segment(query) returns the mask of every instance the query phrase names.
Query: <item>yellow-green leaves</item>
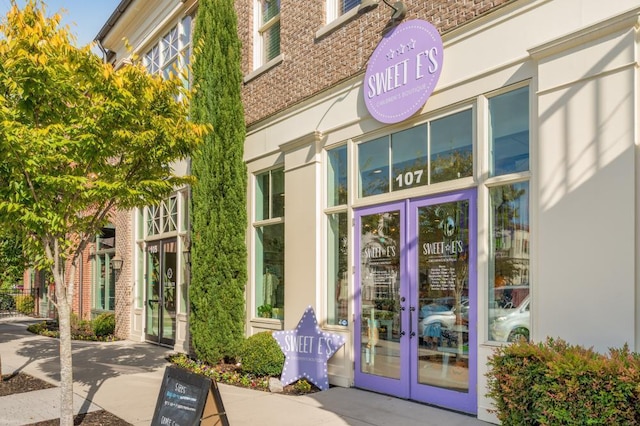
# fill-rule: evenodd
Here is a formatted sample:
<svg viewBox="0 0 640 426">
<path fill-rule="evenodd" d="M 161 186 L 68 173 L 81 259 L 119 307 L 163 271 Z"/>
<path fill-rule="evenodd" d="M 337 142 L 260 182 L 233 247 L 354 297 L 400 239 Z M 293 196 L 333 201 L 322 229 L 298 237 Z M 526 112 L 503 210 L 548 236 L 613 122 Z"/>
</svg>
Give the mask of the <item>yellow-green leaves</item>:
<svg viewBox="0 0 640 426">
<path fill-rule="evenodd" d="M 0 155 L 4 161 L 0 169 L 0 224 L 18 229 L 30 234 L 36 242 L 57 240 L 59 246 L 72 250 L 83 242 L 79 235 L 90 237 L 96 233 L 107 219 L 109 210 L 115 207 L 128 208 L 156 203 L 176 187 L 191 182 L 190 177 L 173 175 L 171 164 L 189 155 L 199 144 L 208 127 L 187 120 L 189 95 L 177 74 L 168 81 L 148 74 L 140 65 L 128 65 L 116 70 L 92 53 L 89 47 L 77 48 L 68 28 L 60 26 L 60 15 L 48 17 L 41 0 L 28 0 L 22 10 L 14 5 L 0 25 Z"/>
</svg>

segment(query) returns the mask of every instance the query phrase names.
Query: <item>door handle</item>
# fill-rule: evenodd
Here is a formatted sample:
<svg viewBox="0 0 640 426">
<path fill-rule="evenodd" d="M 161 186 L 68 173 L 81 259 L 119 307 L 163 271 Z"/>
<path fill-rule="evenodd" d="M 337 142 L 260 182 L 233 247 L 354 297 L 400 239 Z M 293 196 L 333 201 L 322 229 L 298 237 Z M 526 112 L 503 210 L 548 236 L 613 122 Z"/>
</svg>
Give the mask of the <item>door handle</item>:
<svg viewBox="0 0 640 426">
<path fill-rule="evenodd" d="M 410 314 L 410 319 L 409 323 L 410 327 L 410 338 L 413 338 L 416 334 L 414 330 L 413 329 L 413 313 L 415 312 L 415 308 L 414 306 L 410 306 L 409 312 Z"/>
</svg>

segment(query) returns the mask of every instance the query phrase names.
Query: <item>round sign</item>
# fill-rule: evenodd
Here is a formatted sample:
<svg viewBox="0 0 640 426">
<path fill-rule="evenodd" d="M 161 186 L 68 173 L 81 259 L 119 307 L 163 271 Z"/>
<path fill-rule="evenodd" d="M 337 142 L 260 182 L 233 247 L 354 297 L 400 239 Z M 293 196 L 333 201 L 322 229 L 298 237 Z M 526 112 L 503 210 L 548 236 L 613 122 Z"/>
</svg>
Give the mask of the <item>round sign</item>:
<svg viewBox="0 0 640 426">
<path fill-rule="evenodd" d="M 434 89 L 441 73 L 443 62 L 443 44 L 437 29 L 427 21 L 413 20 L 401 24 L 383 38 L 374 51 L 370 59 L 365 76 L 364 85 L 364 99 L 368 110 L 374 118 L 383 123 L 397 123 L 410 117 L 424 105 Z"/>
</svg>

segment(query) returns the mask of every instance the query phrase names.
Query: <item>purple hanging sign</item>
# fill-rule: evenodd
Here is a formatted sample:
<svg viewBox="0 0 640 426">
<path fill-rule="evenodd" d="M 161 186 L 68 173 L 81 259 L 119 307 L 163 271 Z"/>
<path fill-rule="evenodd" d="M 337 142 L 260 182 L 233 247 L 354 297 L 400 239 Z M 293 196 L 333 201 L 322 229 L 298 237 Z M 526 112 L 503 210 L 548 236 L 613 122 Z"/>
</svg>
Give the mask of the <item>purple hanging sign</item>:
<svg viewBox="0 0 640 426">
<path fill-rule="evenodd" d="M 437 29 L 428 22 L 421 20 L 413 20 L 401 24 L 383 38 L 374 51 L 370 59 L 365 76 L 364 85 L 364 99 L 368 110 L 375 119 L 384 123 L 397 123 L 410 117 L 424 105 L 434 89 L 441 73 L 443 62 L 443 44 Z"/>
</svg>

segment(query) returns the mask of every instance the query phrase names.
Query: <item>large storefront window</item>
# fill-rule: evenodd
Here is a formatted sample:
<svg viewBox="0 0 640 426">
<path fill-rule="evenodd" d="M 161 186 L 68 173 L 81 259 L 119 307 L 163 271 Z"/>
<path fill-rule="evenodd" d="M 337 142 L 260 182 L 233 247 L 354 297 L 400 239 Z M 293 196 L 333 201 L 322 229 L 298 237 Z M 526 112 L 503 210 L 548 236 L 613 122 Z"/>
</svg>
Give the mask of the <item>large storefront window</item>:
<svg viewBox="0 0 640 426">
<path fill-rule="evenodd" d="M 530 335 L 530 280 L 529 276 L 530 254 L 529 248 L 530 234 L 529 222 L 530 210 L 529 202 L 530 196 L 528 177 L 526 173 L 529 169 L 529 91 L 527 86 L 489 99 L 490 127 L 490 176 L 503 176 L 498 185 L 489 187 L 490 207 L 489 215 L 490 229 L 489 289 L 488 300 L 489 341 L 513 341 L 523 338 L 528 340 Z"/>
<path fill-rule="evenodd" d="M 93 309 L 100 311 L 111 311 L 115 310 L 115 273 L 112 267 L 111 261 L 115 254 L 115 237 L 116 231 L 113 226 L 108 226 L 103 229 L 101 234 L 96 237 L 95 254 L 93 261 L 93 278 L 92 282 L 93 298 Z"/>
<path fill-rule="evenodd" d="M 424 124 L 363 143 L 358 146 L 358 193 L 360 197 L 367 197 L 472 176 L 473 170 L 473 129 L 472 110 L 468 109 Z"/>
<path fill-rule="evenodd" d="M 261 174 L 256 177 L 256 221 L 254 225 L 256 230 L 255 281 L 255 288 L 256 316 L 284 320 L 284 182 L 284 173 L 282 168 Z"/>
</svg>

